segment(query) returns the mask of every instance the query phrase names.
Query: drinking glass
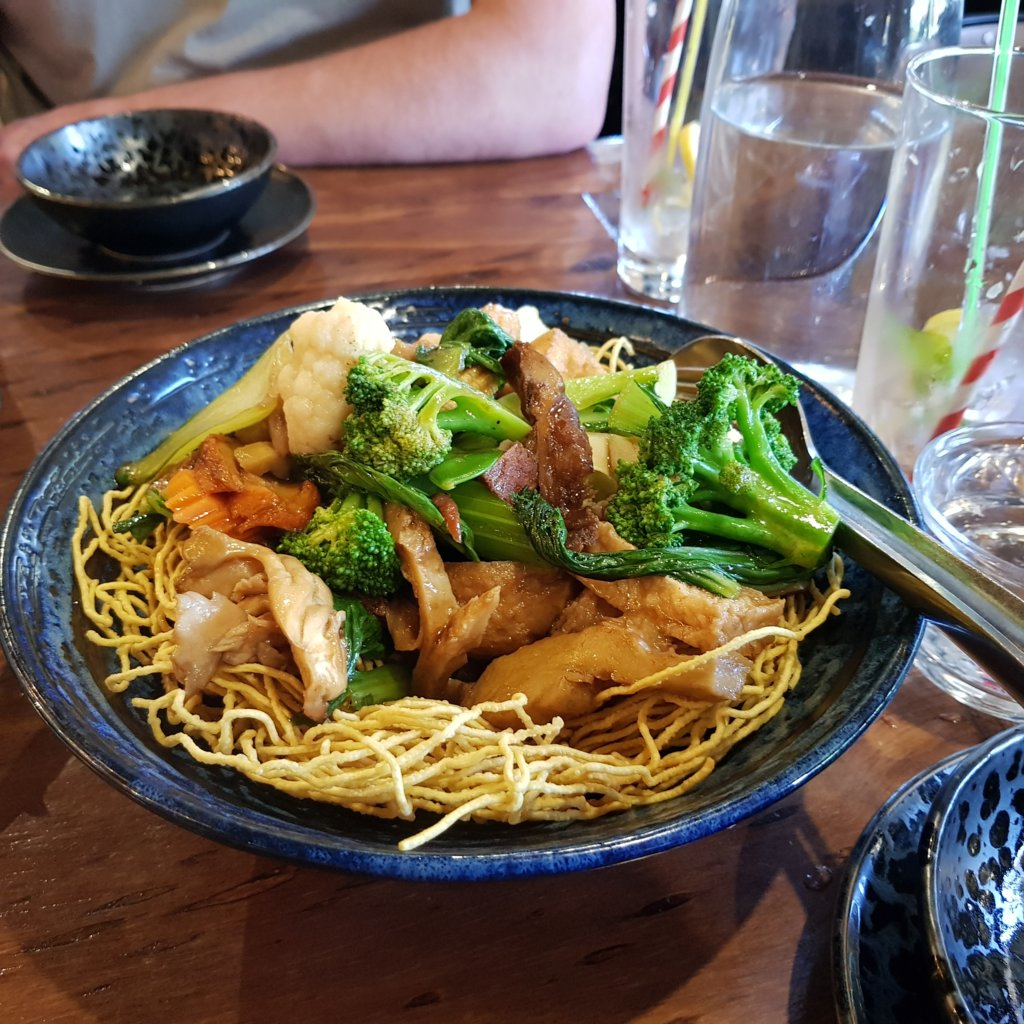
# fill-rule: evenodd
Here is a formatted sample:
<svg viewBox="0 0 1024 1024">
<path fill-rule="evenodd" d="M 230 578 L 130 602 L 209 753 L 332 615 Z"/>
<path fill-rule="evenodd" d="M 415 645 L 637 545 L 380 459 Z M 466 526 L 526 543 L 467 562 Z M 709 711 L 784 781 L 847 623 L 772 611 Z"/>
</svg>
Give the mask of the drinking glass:
<svg viewBox="0 0 1024 1024">
<path fill-rule="evenodd" d="M 869 298 L 852 403 L 909 472 L 919 451 L 929 439 L 958 423 L 1024 418 L 1024 346 L 1019 311 L 1024 302 L 1024 51 L 1010 55 L 1005 104 L 1001 113 L 989 107 L 995 52 L 991 49 L 948 49 L 919 56 L 910 65 L 904 102 L 905 130 L 894 161 L 875 274 Z"/>
<path fill-rule="evenodd" d="M 907 60 L 925 48 L 959 40 L 962 0 L 726 0 L 717 24 L 705 86 L 681 312 L 691 318 L 746 337 L 770 349 L 803 350 L 809 362 L 853 368 L 860 336 L 891 161 L 901 122 L 901 91 Z"/>
<path fill-rule="evenodd" d="M 954 429 L 927 444 L 917 458 L 914 473 L 914 490 L 920 505 L 925 525 L 945 546 L 1012 591 L 1024 598 L 1024 422 L 994 422 Z M 938 628 L 928 625 L 915 663 L 935 685 L 969 707 L 1012 721 L 1024 721 L 1024 708 Z"/>
<path fill-rule="evenodd" d="M 697 124 L 707 60 L 707 27 L 713 25 L 721 0 L 626 0 L 624 12 L 623 68 L 623 130 L 618 231 L 618 276 L 630 289 L 651 298 L 674 303 L 680 298 L 690 219 L 692 183 L 698 133 Z"/>
</svg>

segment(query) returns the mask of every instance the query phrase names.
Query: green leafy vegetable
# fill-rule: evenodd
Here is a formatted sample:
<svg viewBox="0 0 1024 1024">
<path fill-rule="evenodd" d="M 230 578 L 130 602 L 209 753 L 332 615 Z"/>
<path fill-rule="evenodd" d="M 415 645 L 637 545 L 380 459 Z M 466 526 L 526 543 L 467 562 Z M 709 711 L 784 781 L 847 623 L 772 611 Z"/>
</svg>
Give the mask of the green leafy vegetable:
<svg viewBox="0 0 1024 1024">
<path fill-rule="evenodd" d="M 470 366 L 479 366 L 497 375 L 500 381 L 503 377 L 500 359 L 516 341 L 496 321 L 481 309 L 467 308 L 458 313 L 447 325 L 436 348 L 422 348 L 417 356 L 420 361 L 450 375 Z"/>
<path fill-rule="evenodd" d="M 368 611 L 359 598 L 345 594 L 334 594 L 334 609 L 345 612 L 344 632 L 349 672 L 355 671 L 359 664 L 384 660 L 390 653 L 390 644 L 386 628 L 379 618 Z"/>
<path fill-rule="evenodd" d="M 328 704 L 326 718 L 330 718 L 335 710 L 355 711 L 362 707 L 383 703 L 406 696 L 411 692 L 411 672 L 407 666 L 399 662 L 385 661 L 392 653 L 387 631 L 381 620 L 367 610 L 360 600 L 354 597 L 335 595 L 334 602 L 335 608 L 345 612 L 344 635 L 348 660 L 348 683 L 345 691 Z"/>
<path fill-rule="evenodd" d="M 601 431 L 637 434 L 649 418 L 674 400 L 677 387 L 676 364 L 670 359 L 654 365 L 600 375 L 565 379 L 565 393 L 577 409 L 582 425 L 589 431 Z"/>
<path fill-rule="evenodd" d="M 512 507 L 492 492 L 481 482 L 475 480 L 460 484 L 451 491 L 451 496 L 458 507 L 463 526 L 472 529 L 475 548 L 481 559 L 492 561 L 512 561 L 537 564 L 543 561 L 528 538 Z"/>
<path fill-rule="evenodd" d="M 121 465 L 114 474 L 119 486 L 138 485 L 154 478 L 166 467 L 184 460 L 211 434 L 230 434 L 265 420 L 275 408 L 276 396 L 271 393 L 271 383 L 282 350 L 279 343 L 270 346 L 250 369 L 234 384 L 221 393 L 142 459 Z"/>
<path fill-rule="evenodd" d="M 135 540 L 141 543 L 150 537 L 155 529 L 170 518 L 170 512 L 161 494 L 151 488 L 147 492 L 139 512 L 114 524 L 112 529 L 116 533 L 130 532 Z"/>
<path fill-rule="evenodd" d="M 525 490 L 513 497 L 513 507 L 531 544 L 544 561 L 577 575 L 600 580 L 616 580 L 653 575 L 665 575 L 698 586 L 725 597 L 734 597 L 742 585 L 756 587 L 766 592 L 786 589 L 809 578 L 812 571 L 766 552 L 736 548 L 685 546 L 641 548 L 615 552 L 575 552 L 566 546 L 567 532 L 561 512 L 547 502 L 535 491 Z"/>
</svg>

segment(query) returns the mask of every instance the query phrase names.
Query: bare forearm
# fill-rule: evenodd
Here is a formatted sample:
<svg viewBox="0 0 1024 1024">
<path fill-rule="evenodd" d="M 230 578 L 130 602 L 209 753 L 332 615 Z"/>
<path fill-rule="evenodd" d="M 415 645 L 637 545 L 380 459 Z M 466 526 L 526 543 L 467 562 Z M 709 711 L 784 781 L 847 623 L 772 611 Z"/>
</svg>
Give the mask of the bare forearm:
<svg viewBox="0 0 1024 1024">
<path fill-rule="evenodd" d="M 483 0 L 462 17 L 446 19 L 364 46 L 279 70 L 273 79 L 259 72 L 223 77 L 224 102 L 232 108 L 275 124 L 284 156 L 293 163 L 352 163 L 482 159 L 526 156 L 572 149 L 594 138 L 603 120 L 614 37 L 614 15 L 611 0 Z"/>
<path fill-rule="evenodd" d="M 356 48 L 273 69 L 231 73 L 155 89 L 135 96 L 76 104 L 7 128 L 32 135 L 79 117 L 130 107 L 174 105 L 213 107 L 245 114 L 267 123 L 278 137 L 282 160 L 298 165 L 514 158 L 571 149 L 594 138 L 603 119 L 614 38 L 613 0 L 477 0 L 467 15 L 444 19 Z"/>
</svg>

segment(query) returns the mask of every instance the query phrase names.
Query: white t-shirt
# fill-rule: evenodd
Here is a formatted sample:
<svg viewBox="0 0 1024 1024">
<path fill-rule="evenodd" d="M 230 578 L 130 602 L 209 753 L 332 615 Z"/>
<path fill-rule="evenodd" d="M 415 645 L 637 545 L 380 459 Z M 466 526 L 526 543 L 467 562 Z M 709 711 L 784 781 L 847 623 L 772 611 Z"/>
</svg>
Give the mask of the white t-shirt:
<svg viewBox="0 0 1024 1024">
<path fill-rule="evenodd" d="M 0 0 L 0 122 L 33 113 L 51 106 L 104 95 L 122 95 L 149 87 L 236 69 L 275 65 L 351 46 L 469 9 L 469 0 Z"/>
</svg>

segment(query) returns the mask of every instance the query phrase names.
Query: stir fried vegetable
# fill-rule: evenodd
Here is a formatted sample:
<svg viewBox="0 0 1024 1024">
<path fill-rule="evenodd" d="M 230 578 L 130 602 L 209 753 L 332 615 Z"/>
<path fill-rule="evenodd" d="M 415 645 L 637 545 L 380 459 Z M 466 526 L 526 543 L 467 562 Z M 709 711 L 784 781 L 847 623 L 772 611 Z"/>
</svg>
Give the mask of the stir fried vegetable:
<svg viewBox="0 0 1024 1024">
<path fill-rule="evenodd" d="M 798 400 L 798 381 L 772 364 L 764 364 L 738 355 L 727 355 L 702 376 L 695 401 L 678 401 L 649 419 L 640 436 L 639 460 L 619 467 L 619 489 L 608 508 L 608 518 L 622 536 L 641 547 L 664 547 L 688 538 L 711 537 L 758 546 L 778 553 L 809 569 L 821 564 L 829 552 L 838 517 L 824 499 L 803 487 L 789 472 L 796 461 L 774 413 Z"/>
</svg>

